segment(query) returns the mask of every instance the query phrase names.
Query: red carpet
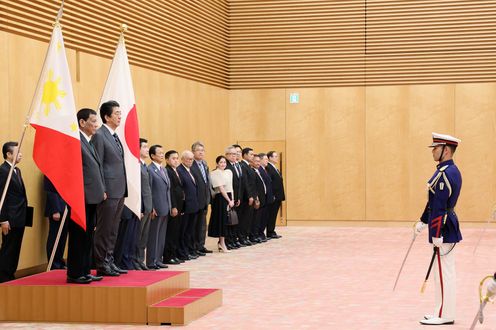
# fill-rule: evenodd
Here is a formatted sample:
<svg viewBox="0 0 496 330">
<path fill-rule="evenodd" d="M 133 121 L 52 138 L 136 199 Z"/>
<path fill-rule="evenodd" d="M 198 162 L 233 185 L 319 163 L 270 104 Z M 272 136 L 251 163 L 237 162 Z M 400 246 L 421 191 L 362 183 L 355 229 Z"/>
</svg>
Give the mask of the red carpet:
<svg viewBox="0 0 496 330">
<path fill-rule="evenodd" d="M 20 285 L 27 286 L 83 286 L 106 287 L 140 287 L 147 286 L 152 284 L 177 275 L 184 272 L 180 271 L 129 271 L 129 273 L 118 277 L 106 277 L 101 281 L 91 283 L 82 285 L 80 284 L 68 284 L 66 281 L 66 270 L 53 270 L 53 271 L 37 274 L 1 284 L 3 286 L 16 286 Z"/>
</svg>

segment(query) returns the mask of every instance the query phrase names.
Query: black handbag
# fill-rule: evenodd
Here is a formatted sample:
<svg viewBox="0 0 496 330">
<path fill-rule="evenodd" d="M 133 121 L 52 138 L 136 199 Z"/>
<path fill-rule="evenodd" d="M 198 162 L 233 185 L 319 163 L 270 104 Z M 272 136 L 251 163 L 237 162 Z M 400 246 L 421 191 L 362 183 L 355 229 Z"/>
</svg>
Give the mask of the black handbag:
<svg viewBox="0 0 496 330">
<path fill-rule="evenodd" d="M 227 225 L 238 225 L 239 221 L 238 216 L 236 212 L 233 208 L 228 208 L 227 213 L 228 214 Z"/>
</svg>

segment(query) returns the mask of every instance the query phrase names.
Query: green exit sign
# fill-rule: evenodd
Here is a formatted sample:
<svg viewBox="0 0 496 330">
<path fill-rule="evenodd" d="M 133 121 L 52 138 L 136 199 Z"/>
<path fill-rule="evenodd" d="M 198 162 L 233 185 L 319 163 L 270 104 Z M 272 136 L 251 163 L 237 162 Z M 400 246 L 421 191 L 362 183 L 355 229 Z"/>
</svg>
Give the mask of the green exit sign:
<svg viewBox="0 0 496 330">
<path fill-rule="evenodd" d="M 298 104 L 299 102 L 299 93 L 290 93 L 289 96 L 289 100 L 290 104 Z"/>
</svg>

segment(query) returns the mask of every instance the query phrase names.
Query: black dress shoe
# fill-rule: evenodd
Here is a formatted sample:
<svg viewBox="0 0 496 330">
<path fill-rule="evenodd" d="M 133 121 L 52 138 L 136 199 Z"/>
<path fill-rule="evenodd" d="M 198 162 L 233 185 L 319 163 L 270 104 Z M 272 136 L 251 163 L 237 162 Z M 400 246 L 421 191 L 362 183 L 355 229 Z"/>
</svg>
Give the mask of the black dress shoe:
<svg viewBox="0 0 496 330">
<path fill-rule="evenodd" d="M 77 278 L 73 278 L 68 276 L 67 279 L 67 283 L 84 284 L 88 284 L 92 282 L 93 281 L 85 276 L 82 276 Z"/>
<path fill-rule="evenodd" d="M 250 239 L 251 246 L 252 245 L 254 245 L 260 243 L 255 239 Z"/>
<path fill-rule="evenodd" d="M 199 250 L 195 252 L 197 253 L 196 254 L 200 256 L 206 256 L 206 253 L 203 252 Z"/>
<path fill-rule="evenodd" d="M 188 256 L 189 259 L 197 259 L 198 257 L 198 255 L 194 255 L 190 254 Z"/>
<path fill-rule="evenodd" d="M 111 265 L 110 263 L 110 268 L 115 272 L 119 273 L 120 274 L 127 274 L 128 272 L 129 271 L 120 268 L 116 265 L 113 262 Z"/>
<path fill-rule="evenodd" d="M 165 261 L 165 264 L 170 265 L 175 265 L 180 264 L 180 262 L 175 260 L 176 259 L 171 258 L 171 259 Z"/>
<path fill-rule="evenodd" d="M 276 234 L 278 233 L 274 233 L 268 236 L 272 239 L 278 239 L 282 237 L 283 236 Z"/>
<path fill-rule="evenodd" d="M 147 265 L 146 268 L 147 266 L 147 270 L 149 270 L 153 271 L 159 269 L 161 269 L 156 265 Z"/>
<path fill-rule="evenodd" d="M 165 264 L 161 262 L 158 262 L 157 260 L 156 265 L 160 268 L 167 268 L 169 267 Z"/>
<path fill-rule="evenodd" d="M 242 241 L 242 245 L 243 244 L 246 246 L 250 246 L 253 244 L 248 240 L 246 239 Z"/>
<path fill-rule="evenodd" d="M 101 269 L 97 269 L 97 276 L 110 276 L 115 277 L 120 276 L 120 273 L 114 271 L 109 267 L 105 267 Z"/>
<path fill-rule="evenodd" d="M 177 257 L 178 260 L 179 258 L 179 260 L 184 262 L 190 260 L 188 256 L 185 255 L 181 255 Z"/>
<path fill-rule="evenodd" d="M 137 262 L 133 262 L 133 266 L 135 270 L 142 270 L 142 269 L 139 263 Z"/>
<path fill-rule="evenodd" d="M 185 261 L 180 259 L 176 257 L 176 258 L 171 259 L 173 260 L 180 264 L 185 262 Z"/>
<path fill-rule="evenodd" d="M 208 253 L 213 253 L 213 251 L 212 250 L 208 250 L 208 249 L 204 247 L 198 251 L 201 251 L 199 252 Z"/>
<path fill-rule="evenodd" d="M 139 262 L 138 265 L 140 266 L 141 270 L 148 270 L 148 268 L 143 262 Z"/>
<path fill-rule="evenodd" d="M 103 278 L 103 276 L 96 276 L 91 274 L 88 274 L 84 276 L 92 281 L 101 281 Z"/>
<path fill-rule="evenodd" d="M 244 245 L 239 242 L 234 242 L 233 245 L 239 248 L 243 247 Z"/>
</svg>

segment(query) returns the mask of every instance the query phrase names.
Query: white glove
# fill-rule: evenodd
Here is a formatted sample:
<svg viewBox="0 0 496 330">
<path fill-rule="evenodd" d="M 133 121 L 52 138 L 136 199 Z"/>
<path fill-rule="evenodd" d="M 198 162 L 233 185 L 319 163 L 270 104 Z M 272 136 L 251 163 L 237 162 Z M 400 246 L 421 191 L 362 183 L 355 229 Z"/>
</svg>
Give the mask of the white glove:
<svg viewBox="0 0 496 330">
<path fill-rule="evenodd" d="M 419 235 L 422 231 L 427 225 L 421 221 L 419 221 L 415 224 L 414 229 L 414 235 Z"/>
<path fill-rule="evenodd" d="M 438 238 L 436 237 L 432 237 L 432 241 L 433 245 L 439 248 L 443 243 L 443 238 L 442 236 Z"/>
<path fill-rule="evenodd" d="M 496 295 L 496 282 L 493 278 L 487 287 L 487 297 L 492 297 L 495 293 Z"/>
</svg>

